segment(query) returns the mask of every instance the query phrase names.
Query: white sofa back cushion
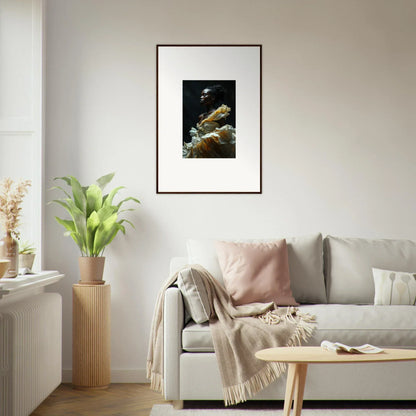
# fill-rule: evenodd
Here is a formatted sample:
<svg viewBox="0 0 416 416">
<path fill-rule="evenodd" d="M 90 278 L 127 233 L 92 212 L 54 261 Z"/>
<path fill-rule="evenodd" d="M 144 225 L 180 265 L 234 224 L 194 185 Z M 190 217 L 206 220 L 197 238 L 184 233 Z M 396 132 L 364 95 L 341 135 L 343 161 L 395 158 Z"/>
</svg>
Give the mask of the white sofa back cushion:
<svg viewBox="0 0 416 416">
<path fill-rule="evenodd" d="M 322 234 L 315 234 L 310 236 L 286 238 L 288 253 L 290 278 L 290 282 L 293 295 L 298 303 L 326 303 L 326 295 L 323 271 L 323 259 Z M 216 251 L 214 239 L 191 239 L 187 240 L 188 260 L 189 264 L 199 264 L 209 271 L 217 280 L 223 284 L 223 278 Z M 266 241 L 271 240 L 237 240 L 241 242 Z"/>
<path fill-rule="evenodd" d="M 172 257 L 170 260 L 170 264 L 169 268 L 170 272 L 169 276 L 171 276 L 185 266 L 189 264 L 188 259 L 188 257 Z"/>
<path fill-rule="evenodd" d="M 408 240 L 370 239 L 350 238 L 343 238 L 328 236 L 324 239 L 325 273 L 328 303 L 351 304 L 370 304 L 374 303 L 375 289 L 372 272 L 372 267 L 391 270 L 399 270 L 405 272 L 416 272 L 416 242 Z"/>
</svg>

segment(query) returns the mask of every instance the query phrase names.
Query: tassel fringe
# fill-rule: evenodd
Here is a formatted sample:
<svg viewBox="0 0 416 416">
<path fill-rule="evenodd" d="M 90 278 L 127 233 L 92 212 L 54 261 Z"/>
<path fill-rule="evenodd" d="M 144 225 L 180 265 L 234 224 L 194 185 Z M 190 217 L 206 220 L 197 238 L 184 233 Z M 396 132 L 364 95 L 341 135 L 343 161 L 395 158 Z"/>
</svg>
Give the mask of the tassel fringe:
<svg viewBox="0 0 416 416">
<path fill-rule="evenodd" d="M 280 317 L 272 312 L 273 311 L 269 311 L 257 317 L 265 324 L 270 325 L 276 325 L 280 323 L 281 321 L 281 317 Z"/>
<path fill-rule="evenodd" d="M 269 362 L 266 366 L 248 380 L 241 384 L 227 387 L 223 387 L 223 393 L 225 405 L 226 406 L 234 405 L 245 401 L 266 387 L 278 378 L 286 369 L 286 363 Z"/>
<path fill-rule="evenodd" d="M 163 379 L 161 374 L 156 373 L 152 371 L 152 365 L 151 361 L 147 361 L 146 377 L 151 380 L 150 381 L 150 389 L 158 392 L 164 394 L 163 387 Z"/>
<path fill-rule="evenodd" d="M 305 341 L 310 338 L 317 326 L 316 321 L 316 317 L 306 313 L 301 313 L 298 309 L 295 315 L 302 319 L 297 321 L 296 329 L 294 335 L 290 338 L 288 342 L 288 346 L 297 346 L 301 345 L 302 341 Z M 293 316 L 290 319 L 296 320 Z"/>
<path fill-rule="evenodd" d="M 286 371 L 287 365 L 283 363 L 275 362 L 269 362 L 260 371 L 248 380 L 241 384 L 223 388 L 223 393 L 225 406 L 234 405 L 245 401 L 266 387 L 278 378 Z M 297 346 L 301 345 L 302 341 L 306 341 L 312 334 L 316 327 L 316 318 L 309 314 L 300 312 L 297 308 L 292 307 L 288 307 L 285 315 L 281 317 L 270 311 L 257 317 L 265 324 L 274 325 L 278 324 L 283 320 L 287 320 L 292 323 L 296 324 L 296 329 L 293 335 L 287 342 L 287 346 Z"/>
</svg>

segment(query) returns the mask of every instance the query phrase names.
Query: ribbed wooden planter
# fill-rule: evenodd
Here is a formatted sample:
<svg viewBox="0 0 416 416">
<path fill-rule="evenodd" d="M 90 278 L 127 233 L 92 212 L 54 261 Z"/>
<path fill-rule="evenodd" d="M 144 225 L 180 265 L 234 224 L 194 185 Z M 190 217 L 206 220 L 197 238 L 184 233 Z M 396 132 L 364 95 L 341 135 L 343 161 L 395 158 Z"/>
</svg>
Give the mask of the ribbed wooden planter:
<svg viewBox="0 0 416 416">
<path fill-rule="evenodd" d="M 110 384 L 111 378 L 110 356 L 111 350 L 111 341 L 110 302 L 111 294 L 110 285 L 99 285 L 73 284 L 73 367 L 72 380 L 74 388 L 83 389 L 89 389 L 106 388 Z"/>
</svg>

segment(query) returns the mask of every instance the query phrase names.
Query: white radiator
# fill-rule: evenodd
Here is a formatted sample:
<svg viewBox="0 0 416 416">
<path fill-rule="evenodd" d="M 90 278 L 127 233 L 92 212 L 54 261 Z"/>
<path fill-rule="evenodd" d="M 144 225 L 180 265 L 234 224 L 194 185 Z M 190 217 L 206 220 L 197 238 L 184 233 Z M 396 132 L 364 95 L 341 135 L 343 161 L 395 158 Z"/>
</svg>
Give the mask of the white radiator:
<svg viewBox="0 0 416 416">
<path fill-rule="evenodd" d="M 27 416 L 61 383 L 62 315 L 62 303 L 61 296 L 56 293 L 40 293 L 13 303 L 0 306 L 0 416 Z"/>
</svg>

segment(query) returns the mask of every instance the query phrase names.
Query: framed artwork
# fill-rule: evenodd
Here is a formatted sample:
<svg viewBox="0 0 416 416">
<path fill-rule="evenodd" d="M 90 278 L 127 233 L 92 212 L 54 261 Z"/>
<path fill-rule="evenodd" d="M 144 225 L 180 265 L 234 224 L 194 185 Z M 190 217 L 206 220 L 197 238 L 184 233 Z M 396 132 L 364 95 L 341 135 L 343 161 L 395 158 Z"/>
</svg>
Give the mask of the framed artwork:
<svg viewBox="0 0 416 416">
<path fill-rule="evenodd" d="M 157 45 L 157 193 L 261 193 L 262 189 L 261 94 L 262 45 Z"/>
</svg>

